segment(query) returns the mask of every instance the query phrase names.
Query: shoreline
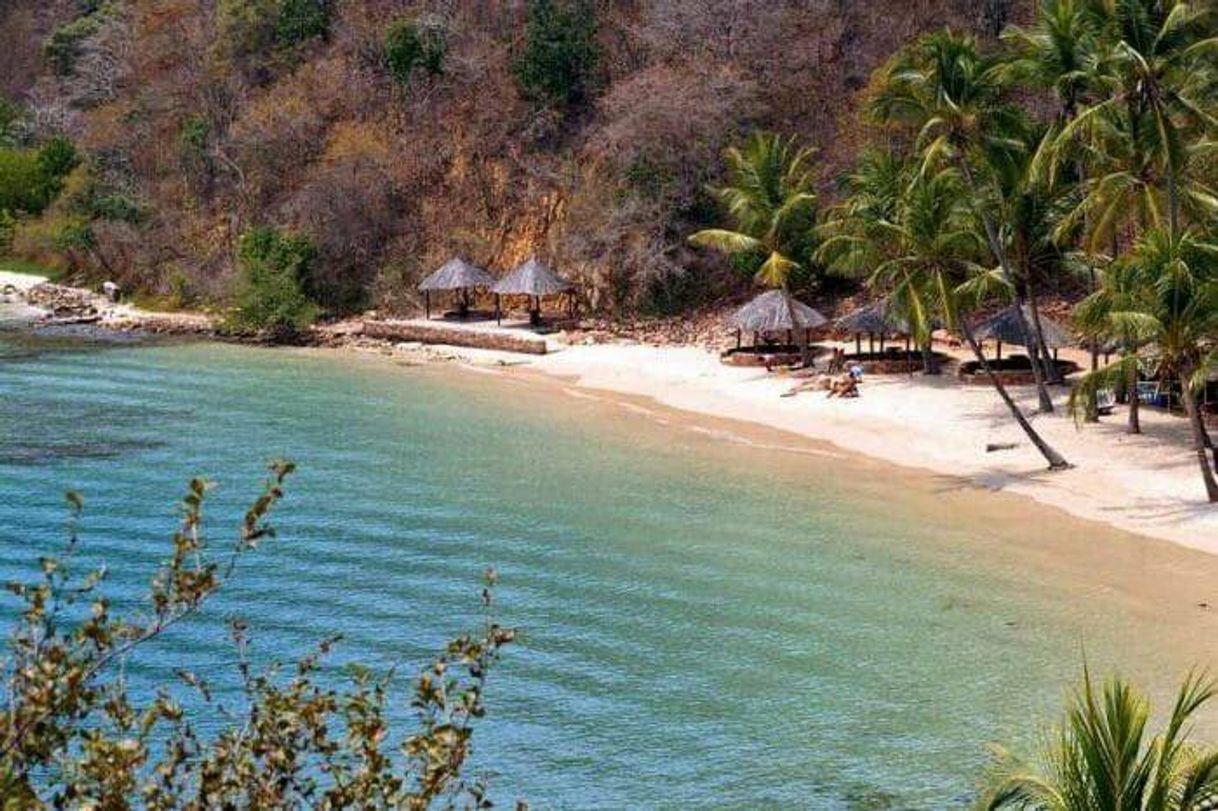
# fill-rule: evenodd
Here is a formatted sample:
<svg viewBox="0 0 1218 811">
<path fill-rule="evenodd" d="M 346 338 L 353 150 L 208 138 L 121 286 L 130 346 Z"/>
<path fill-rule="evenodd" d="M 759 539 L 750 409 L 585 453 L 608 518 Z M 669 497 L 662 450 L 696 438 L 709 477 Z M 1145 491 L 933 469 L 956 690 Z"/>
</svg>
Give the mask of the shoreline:
<svg viewBox="0 0 1218 811">
<path fill-rule="evenodd" d="M 436 345 L 404 344 L 363 336 L 357 322 L 342 322 L 313 329 L 305 346 L 330 352 L 373 352 L 417 363 L 455 362 L 461 366 L 509 374 L 540 373 L 579 389 L 642 398 L 681 412 L 746 423 L 808 439 L 898 467 L 953 477 L 980 489 L 1021 495 L 1079 518 L 1218 555 L 1218 506 L 1207 504 L 1189 443 L 1187 421 L 1149 409 L 1142 410 L 1143 436 L 1124 434 L 1123 407 L 1099 424 L 1078 425 L 1063 411 L 1068 388 L 1055 388 L 1055 414 L 1035 414 L 1034 389 L 1023 385 L 1010 391 L 1041 434 L 1076 466 L 1070 470 L 1050 473 L 989 386 L 962 385 L 954 376 L 867 375 L 859 399 L 827 399 L 821 391 L 806 391 L 790 398 L 782 396 L 797 380 L 757 369 L 724 366 L 710 349 L 687 345 L 652 345 L 620 340 L 604 343 L 561 343 L 541 356 Z M 216 338 L 213 318 L 197 313 L 152 313 L 127 305 L 109 305 L 102 296 L 79 290 L 99 307 L 98 329 Z M 1014 444 L 1014 448 L 987 453 L 989 444 Z M 22 299 L 34 285 L 17 292 Z"/>
<path fill-rule="evenodd" d="M 563 379 L 578 388 L 647 398 L 667 408 L 776 429 L 898 467 L 953 477 L 980 489 L 1023 496 L 1081 518 L 1135 534 L 1218 555 L 1218 509 L 1206 502 L 1192 451 L 1186 446 L 1188 424 L 1172 416 L 1143 410 L 1143 436 L 1125 435 L 1119 415 L 1099 425 L 1077 426 L 1064 412 L 1065 389 L 1055 392 L 1055 415 L 1030 415 L 1036 396 L 1029 386 L 1013 388 L 1012 393 L 1040 432 L 1076 465 L 1071 471 L 1049 472 L 989 387 L 962 385 L 950 377 L 867 376 L 859 399 L 827 399 L 822 392 L 806 392 L 786 399 L 780 396 L 795 381 L 759 370 L 740 370 L 721 365 L 715 355 L 697 348 L 601 345 L 571 348 L 537 359 L 524 367 Z M 986 443 L 1016 443 L 1015 449 L 987 454 Z"/>
</svg>

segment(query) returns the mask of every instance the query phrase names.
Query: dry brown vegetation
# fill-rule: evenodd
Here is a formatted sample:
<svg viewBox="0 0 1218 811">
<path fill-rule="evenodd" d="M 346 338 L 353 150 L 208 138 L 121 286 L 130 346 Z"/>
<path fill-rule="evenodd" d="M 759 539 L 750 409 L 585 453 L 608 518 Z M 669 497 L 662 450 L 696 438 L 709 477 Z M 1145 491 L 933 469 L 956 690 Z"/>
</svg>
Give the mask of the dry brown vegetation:
<svg viewBox="0 0 1218 811">
<path fill-rule="evenodd" d="M 83 42 L 72 73 L 58 76 L 39 55 L 53 27 L 79 13 L 77 3 L 9 0 L 0 6 L 0 90 L 28 107 L 37 130 L 63 129 L 88 154 L 92 181 L 137 203 L 140 221 L 94 221 L 95 246 L 70 255 L 81 272 L 116 276 L 125 286 L 196 299 L 223 299 L 232 291 L 236 240 L 244 228 L 267 223 L 308 233 L 321 250 L 312 287 L 330 309 L 409 306 L 408 281 L 455 253 L 498 270 L 538 251 L 583 285 L 590 306 L 604 311 L 674 309 L 743 284 L 715 259 L 690 253 L 683 237 L 715 214 L 704 188 L 720 169 L 719 153 L 727 143 L 758 126 L 798 134 L 823 150 L 822 179 L 827 191 L 858 148 L 855 102 L 878 63 L 915 33 L 948 25 L 992 34 L 1031 4 L 1012 0 L 629 0 L 596 2 L 600 56 L 593 99 L 579 108 L 559 111 L 522 99 L 511 67 L 524 31 L 526 4 L 517 0 L 335 0 L 328 34 L 286 53 L 251 55 L 238 52 L 217 3 L 198 0 L 114 0 L 99 30 Z M 442 27 L 448 41 L 444 70 L 438 77 L 419 71 L 404 86 L 387 75 L 382 56 L 385 31 L 403 16 Z M 47 242 L 27 237 L 22 250 L 48 258 Z"/>
</svg>

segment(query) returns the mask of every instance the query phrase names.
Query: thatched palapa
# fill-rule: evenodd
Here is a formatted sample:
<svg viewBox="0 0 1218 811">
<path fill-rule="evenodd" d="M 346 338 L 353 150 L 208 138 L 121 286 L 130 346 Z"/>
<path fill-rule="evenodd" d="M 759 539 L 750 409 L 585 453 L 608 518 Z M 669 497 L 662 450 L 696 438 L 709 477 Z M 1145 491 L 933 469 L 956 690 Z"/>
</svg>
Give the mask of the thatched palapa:
<svg viewBox="0 0 1218 811">
<path fill-rule="evenodd" d="M 488 272 L 455 256 L 418 284 L 418 288 L 425 295 L 425 316 L 430 320 L 430 294 L 434 291 L 460 291 L 460 296 L 457 300 L 459 316 L 464 319 L 468 316 L 470 307 L 470 290 L 479 287 L 489 287 L 494 283 L 494 279 Z"/>
<path fill-rule="evenodd" d="M 419 291 L 455 290 L 479 287 L 490 287 L 495 284 L 495 278 L 485 270 L 469 263 L 462 259 L 454 257 L 445 263 L 437 270 L 418 284 Z"/>
<path fill-rule="evenodd" d="M 544 296 L 568 292 L 573 288 L 571 284 L 555 275 L 548 267 L 535 258 L 530 258 L 492 286 L 492 292 L 501 295 L 526 295 L 537 298 Z"/>
<path fill-rule="evenodd" d="M 1030 336 L 1025 335 L 1016 305 L 1011 305 L 986 319 L 974 327 L 974 335 L 979 340 L 993 340 L 999 343 L 1015 344 L 1026 347 L 1031 343 Z M 1044 340 L 1048 348 L 1054 350 L 1075 345 L 1077 342 L 1068 329 L 1042 314 L 1039 319 Z M 1023 314 L 1030 329 L 1034 329 L 1032 314 L 1029 307 L 1024 305 Z"/>
<path fill-rule="evenodd" d="M 912 331 L 907 320 L 898 316 L 888 300 L 884 299 L 858 309 L 836 320 L 835 327 L 840 331 L 856 335 L 875 335 L 887 337 L 902 337 L 910 335 Z"/>
<path fill-rule="evenodd" d="M 501 319 L 502 312 L 499 306 L 499 297 L 506 295 L 522 295 L 531 297 L 533 301 L 530 310 L 530 323 L 537 327 L 541 322 L 541 299 L 546 296 L 570 293 L 574 290 L 574 286 L 556 275 L 545 265 L 535 258 L 530 258 L 500 280 L 491 288 L 496 297 L 496 305 L 497 319 Z M 574 306 L 573 298 L 569 303 L 572 310 Z"/>
<path fill-rule="evenodd" d="M 759 295 L 732 315 L 730 319 L 731 323 L 740 330 L 763 333 L 813 329 L 828 323 L 828 319 L 815 309 L 795 299 L 787 292 L 780 290 L 770 290 Z"/>
</svg>

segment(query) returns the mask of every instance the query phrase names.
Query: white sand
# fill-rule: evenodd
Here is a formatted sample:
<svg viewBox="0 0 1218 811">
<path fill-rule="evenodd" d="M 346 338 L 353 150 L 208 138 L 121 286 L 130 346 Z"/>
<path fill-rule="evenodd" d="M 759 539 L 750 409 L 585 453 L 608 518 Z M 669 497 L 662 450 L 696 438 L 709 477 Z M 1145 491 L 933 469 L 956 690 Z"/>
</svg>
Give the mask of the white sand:
<svg viewBox="0 0 1218 811">
<path fill-rule="evenodd" d="M 0 271 L 0 290 L 4 290 L 6 287 L 11 286 L 19 291 L 24 291 L 48 280 L 46 277 L 29 274 L 17 273 L 5 271 Z"/>
<path fill-rule="evenodd" d="M 1218 506 L 1206 503 L 1195 456 L 1190 449 L 1186 420 L 1143 408 L 1143 436 L 1124 434 L 1125 407 L 1098 425 L 1078 425 L 1064 412 L 1065 388 L 1058 388 L 1058 413 L 1031 418 L 1040 433 L 1076 466 L 1072 470 L 1050 473 L 990 386 L 965 386 L 952 377 L 867 376 L 858 399 L 827 399 L 824 392 L 809 391 L 790 398 L 779 397 L 794 381 L 765 371 L 725 367 L 714 354 L 697 348 L 613 344 L 571 347 L 530 361 L 528 367 L 576 380 L 578 386 L 652 398 L 665 406 L 716 417 L 748 421 L 798 434 L 902 465 L 965 478 L 987 488 L 1024 495 L 1087 519 L 1218 554 Z M 1034 388 L 1011 389 L 1028 414 L 1035 405 Z M 986 453 L 986 443 L 1019 443 L 1014 450 Z"/>
</svg>

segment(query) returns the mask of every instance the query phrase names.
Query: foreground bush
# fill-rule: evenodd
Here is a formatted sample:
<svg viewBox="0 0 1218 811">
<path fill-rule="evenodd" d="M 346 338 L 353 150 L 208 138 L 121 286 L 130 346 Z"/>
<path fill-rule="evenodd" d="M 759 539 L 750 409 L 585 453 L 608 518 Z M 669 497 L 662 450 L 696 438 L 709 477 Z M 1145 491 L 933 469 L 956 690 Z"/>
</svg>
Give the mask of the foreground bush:
<svg viewBox="0 0 1218 811">
<path fill-rule="evenodd" d="M 1207 677 L 1189 676 L 1181 687 L 1163 732 L 1153 737 L 1148 736 L 1149 700 L 1123 680 L 1111 679 L 1098 689 L 1085 671 L 1083 685 L 1075 695 L 1061 726 L 1050 736 L 1037 763 L 1024 763 L 1004 750 L 998 749 L 991 787 L 978 806 L 989 811 L 1199 811 L 1216 807 L 1218 800 L 1218 751 L 1190 741 L 1195 714 L 1215 696 L 1216 683 Z"/>
<path fill-rule="evenodd" d="M 482 786 L 461 777 L 476 719 L 485 715 L 484 690 L 488 672 L 515 634 L 488 619 L 482 630 L 457 637 L 418 675 L 410 701 L 419 716 L 415 729 L 393 730 L 386 716 L 394 676 L 357 668 L 349 688 L 335 691 L 320 679 L 321 662 L 334 643 L 326 640 L 290 668 L 256 672 L 246 659 L 247 627 L 240 619 L 230 621 L 244 705 L 222 714 L 206 682 L 184 671 L 177 689 L 195 692 L 213 718 L 227 718 L 227 725 L 203 738 L 169 685 L 144 705 L 128 692 L 123 673 L 169 629 L 197 612 L 234 576 L 242 559 L 276 536 L 268 516 L 281 500 L 292 464 L 273 464 L 265 490 L 245 514 L 237 539 L 229 546 L 214 546 L 206 539 L 202 518 L 208 483 L 194 479 L 181 503 L 182 520 L 165 560 L 152 580 L 146 616 L 134 621 L 115 616 L 100 589 L 106 578 L 105 568 L 77 577 L 72 565 L 81 545 L 74 528 L 83 502 L 71 494 L 72 528 L 62 555 L 41 559 L 41 574 L 29 582 L 7 584 L 22 606 L 9 634 L 6 679 L 0 699 L 0 796 L 3 809 L 54 807 L 91 808 L 426 808 L 436 803 L 476 808 L 488 806 Z M 494 574 L 489 571 L 482 601 L 489 611 Z"/>
</svg>

